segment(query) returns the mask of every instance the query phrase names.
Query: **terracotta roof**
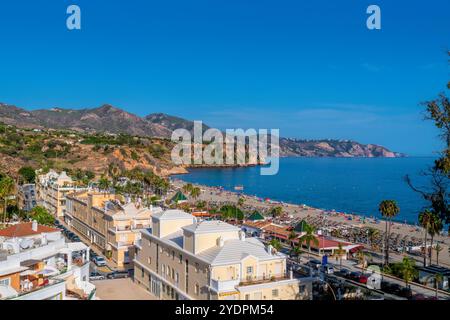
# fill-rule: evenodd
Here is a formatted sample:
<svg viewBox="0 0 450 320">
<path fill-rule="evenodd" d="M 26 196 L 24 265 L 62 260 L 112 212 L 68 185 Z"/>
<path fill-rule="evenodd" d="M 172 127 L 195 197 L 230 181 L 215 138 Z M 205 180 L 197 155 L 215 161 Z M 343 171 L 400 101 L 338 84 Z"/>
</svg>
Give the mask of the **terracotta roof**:
<svg viewBox="0 0 450 320">
<path fill-rule="evenodd" d="M 59 229 L 47 226 L 42 225 L 38 225 L 37 231 L 33 231 L 32 228 L 32 222 L 28 222 L 30 223 L 20 223 L 1 230 L 0 231 L 0 236 L 12 238 L 10 237 L 21 237 L 40 234 L 43 233 L 57 232 L 60 231 Z"/>
<path fill-rule="evenodd" d="M 340 243 L 344 249 L 348 246 L 352 245 L 351 243 L 343 241 L 338 241 L 318 235 L 316 236 L 319 241 L 319 245 L 320 249 L 326 249 L 337 248 L 339 244 Z M 311 244 L 311 248 L 317 248 L 317 247 L 312 241 Z M 306 242 L 305 241 L 302 243 L 306 245 Z M 297 238 L 294 242 L 298 242 Z"/>
<path fill-rule="evenodd" d="M 271 224 L 262 228 L 265 233 L 270 235 L 285 239 L 289 239 L 288 238 L 291 233 L 291 231 L 287 230 L 287 227 L 278 226 L 278 225 Z"/>
<path fill-rule="evenodd" d="M 246 226 L 258 229 L 261 229 L 271 224 L 271 222 L 269 221 L 264 220 L 262 221 L 252 221 L 248 220 L 244 222 L 242 226 L 244 227 Z"/>
</svg>

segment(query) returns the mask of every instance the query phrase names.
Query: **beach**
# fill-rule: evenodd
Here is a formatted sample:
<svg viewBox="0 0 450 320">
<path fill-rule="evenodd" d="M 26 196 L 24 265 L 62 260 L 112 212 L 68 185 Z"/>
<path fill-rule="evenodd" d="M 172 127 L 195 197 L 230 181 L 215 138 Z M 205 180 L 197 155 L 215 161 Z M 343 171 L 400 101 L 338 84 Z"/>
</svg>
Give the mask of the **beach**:
<svg viewBox="0 0 450 320">
<path fill-rule="evenodd" d="M 200 188 L 201 192 L 198 198 L 194 199 L 186 195 L 190 202 L 205 201 L 211 205 L 220 206 L 226 204 L 237 204 L 240 197 L 244 199 L 244 203 L 240 208 L 245 212 L 250 212 L 254 210 L 258 210 L 262 213 L 268 214 L 273 207 L 281 206 L 286 220 L 293 224 L 304 219 L 310 223 L 312 223 L 321 228 L 328 229 L 341 229 L 348 232 L 348 230 L 364 230 L 368 228 L 378 229 L 381 236 L 385 231 L 385 222 L 378 219 L 340 212 L 322 210 L 305 205 L 300 205 L 280 202 L 276 202 L 240 193 L 223 190 L 221 187 L 210 187 L 202 185 L 194 184 Z M 404 240 L 403 243 L 410 243 L 414 245 L 423 244 L 424 233 L 423 228 L 414 225 L 397 222 L 392 222 L 391 227 L 391 239 L 397 239 Z M 439 243 L 443 249 L 439 255 L 439 264 L 442 265 L 450 266 L 449 250 L 450 244 L 450 237 L 443 235 L 439 235 L 434 238 L 434 244 Z M 175 188 L 181 188 L 186 182 L 174 178 L 172 181 Z M 436 261 L 436 254 L 434 249 L 432 259 L 434 265 Z M 393 253 L 393 255 L 401 257 L 401 252 Z M 367 243 L 360 243 L 367 246 Z M 430 244 L 429 238 L 427 243 Z M 421 261 L 421 258 L 416 260 Z"/>
</svg>

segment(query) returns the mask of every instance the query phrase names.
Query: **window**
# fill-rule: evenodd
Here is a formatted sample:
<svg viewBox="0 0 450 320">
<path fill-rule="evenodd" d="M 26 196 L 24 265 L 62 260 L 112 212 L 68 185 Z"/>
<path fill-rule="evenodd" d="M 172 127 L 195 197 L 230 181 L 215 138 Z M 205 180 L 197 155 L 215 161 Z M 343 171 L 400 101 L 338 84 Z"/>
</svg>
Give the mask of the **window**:
<svg viewBox="0 0 450 320">
<path fill-rule="evenodd" d="M 199 285 L 197 284 L 195 284 L 195 291 L 194 291 L 196 295 L 198 295 L 200 290 Z"/>
<path fill-rule="evenodd" d="M 278 297 L 279 292 L 278 289 L 273 289 L 272 292 L 272 297 Z"/>
<path fill-rule="evenodd" d="M 141 277 L 144 278 L 145 277 L 144 268 L 141 268 Z"/>
<path fill-rule="evenodd" d="M 175 279 L 175 271 L 172 267 L 172 274 L 171 275 L 172 279 Z"/>
<path fill-rule="evenodd" d="M 189 264 L 187 259 L 186 258 L 185 271 L 187 275 L 188 273 L 188 268 Z"/>
<path fill-rule="evenodd" d="M 175 276 L 175 282 L 178 283 L 179 281 L 179 273 L 177 272 Z"/>
<path fill-rule="evenodd" d="M 10 279 L 9 277 L 7 278 L 1 279 L 0 281 L 0 285 L 2 285 L 9 286 L 10 284 Z"/>
<path fill-rule="evenodd" d="M 148 257 L 147 260 L 148 264 L 151 264 L 151 257 Z"/>
<path fill-rule="evenodd" d="M 254 267 L 250 266 L 248 267 L 247 268 L 247 274 L 252 274 L 253 272 L 253 268 Z"/>
<path fill-rule="evenodd" d="M 182 261 L 183 258 L 181 254 L 179 256 L 179 262 L 181 265 Z"/>
<path fill-rule="evenodd" d="M 162 269 L 162 274 L 166 273 L 165 272 L 165 266 L 163 263 L 161 269 L 162 267 L 161 271 Z"/>
<path fill-rule="evenodd" d="M 152 242 L 150 241 L 152 240 L 148 240 L 148 247 L 151 247 Z"/>
<path fill-rule="evenodd" d="M 172 251 L 172 260 L 176 259 L 175 258 L 175 253 L 176 252 Z"/>
</svg>

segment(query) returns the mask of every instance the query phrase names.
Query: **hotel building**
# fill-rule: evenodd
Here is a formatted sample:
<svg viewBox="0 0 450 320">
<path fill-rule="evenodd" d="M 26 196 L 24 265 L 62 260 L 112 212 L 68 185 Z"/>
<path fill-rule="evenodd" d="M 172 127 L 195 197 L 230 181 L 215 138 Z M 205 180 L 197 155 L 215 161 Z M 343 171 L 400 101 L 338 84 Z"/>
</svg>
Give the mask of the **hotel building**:
<svg viewBox="0 0 450 320">
<path fill-rule="evenodd" d="M 91 243 L 103 252 L 115 262 L 120 268 L 132 263 L 134 255 L 134 244 L 140 239 L 141 235 L 140 230 L 150 227 L 151 221 L 151 216 L 154 212 L 158 212 L 159 208 L 148 208 L 143 206 L 139 201 L 135 203 L 124 201 L 123 197 L 115 194 L 89 191 L 84 191 L 73 193 L 66 196 L 66 201 L 65 220 L 68 225 L 82 235 Z"/>
<path fill-rule="evenodd" d="M 0 231 L 0 300 L 8 299 L 17 300 L 52 300 L 75 299 L 95 299 L 95 286 L 89 282 L 89 247 L 80 242 L 66 243 L 59 229 L 41 225 L 34 222 L 13 225 Z"/>
<path fill-rule="evenodd" d="M 36 179 L 36 190 L 37 204 L 44 207 L 52 214 L 56 217 L 63 217 L 66 204 L 66 195 L 70 193 L 82 190 L 86 190 L 86 188 L 82 188 L 75 186 L 73 180 L 64 171 L 59 174 L 55 170 L 51 170 L 47 173 L 38 175 Z"/>
<path fill-rule="evenodd" d="M 266 246 L 256 238 L 246 238 L 244 233 L 239 228 L 221 221 L 206 221 L 198 222 L 194 216 L 179 210 L 169 210 L 152 215 L 152 228 L 141 231 L 142 237 L 136 246 L 134 281 L 144 287 L 159 299 L 237 300 L 272 299 L 286 300 L 291 299 L 311 299 L 312 282 L 311 278 L 294 278 L 292 272 L 287 270 L 285 255 L 278 253 L 270 246 Z"/>
</svg>

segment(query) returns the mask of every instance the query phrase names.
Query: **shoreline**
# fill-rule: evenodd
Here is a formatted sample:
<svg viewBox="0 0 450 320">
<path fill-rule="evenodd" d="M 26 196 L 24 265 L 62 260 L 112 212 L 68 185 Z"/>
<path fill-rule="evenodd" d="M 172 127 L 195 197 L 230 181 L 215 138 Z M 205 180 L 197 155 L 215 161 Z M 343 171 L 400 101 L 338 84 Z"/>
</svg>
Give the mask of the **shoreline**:
<svg viewBox="0 0 450 320">
<path fill-rule="evenodd" d="M 312 207 L 305 204 L 297 204 L 282 202 L 267 202 L 262 198 L 234 191 L 225 190 L 223 187 L 215 187 L 184 181 L 179 176 L 171 178 L 171 182 L 175 187 L 180 188 L 187 183 L 191 183 L 201 189 L 201 195 L 194 201 L 206 201 L 213 204 L 237 204 L 238 198 L 244 198 L 244 205 L 242 210 L 248 212 L 251 207 L 266 215 L 270 209 L 277 206 L 281 206 L 285 214 L 292 216 L 292 220 L 299 221 L 303 219 L 319 221 L 325 221 L 335 227 L 356 228 L 361 230 L 369 228 L 377 229 L 382 234 L 385 230 L 385 220 L 379 217 L 369 217 L 354 213 L 339 212 L 331 210 L 325 210 Z M 423 228 L 415 224 L 408 223 L 393 220 L 391 226 L 391 234 L 396 234 L 402 237 L 407 237 L 416 241 L 422 241 L 424 233 Z M 446 247 L 443 252 L 447 252 L 450 247 L 450 237 L 443 232 L 441 235 L 435 237 L 434 245 L 438 242 Z M 449 266 L 450 262 L 448 255 L 442 254 L 439 259 Z M 187 195 L 191 202 L 193 200 Z"/>
</svg>

